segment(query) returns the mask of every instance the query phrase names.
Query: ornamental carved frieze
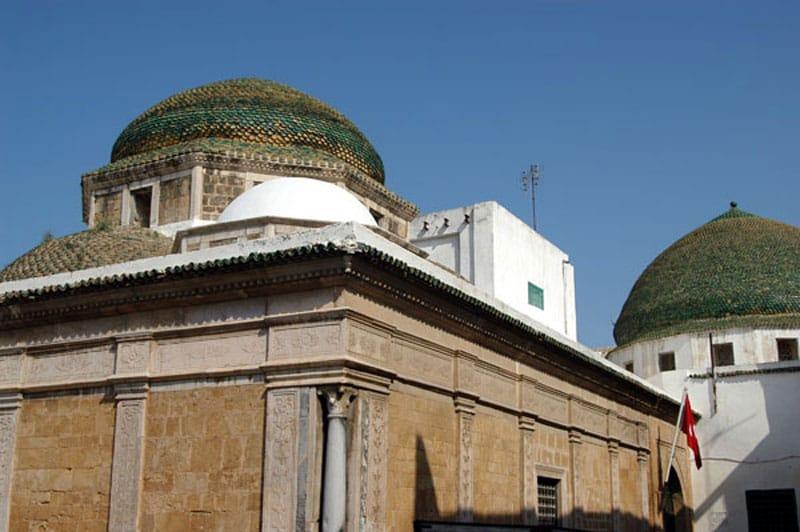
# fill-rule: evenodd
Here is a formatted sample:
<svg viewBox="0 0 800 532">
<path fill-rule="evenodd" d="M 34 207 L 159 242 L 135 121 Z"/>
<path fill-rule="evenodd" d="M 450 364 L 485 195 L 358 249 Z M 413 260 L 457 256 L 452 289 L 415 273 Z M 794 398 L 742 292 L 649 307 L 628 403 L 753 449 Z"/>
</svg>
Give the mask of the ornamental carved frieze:
<svg viewBox="0 0 800 532">
<path fill-rule="evenodd" d="M 263 331 L 251 330 L 233 334 L 200 336 L 196 337 L 161 341 L 155 356 L 155 372 L 160 373 L 172 373 L 197 370 L 225 369 L 249 366 L 256 366 L 263 363 L 266 357 L 266 335 Z"/>
<path fill-rule="evenodd" d="M 268 356 L 268 360 L 276 360 L 288 358 L 299 358 L 337 354 L 342 352 L 342 322 L 326 322 L 324 323 L 307 323 L 292 325 L 270 327 Z"/>
<path fill-rule="evenodd" d="M 143 340 L 129 341 L 117 341 L 116 356 L 116 374 L 137 374 L 146 373 L 149 367 L 152 342 L 148 339 Z"/>
<path fill-rule="evenodd" d="M 25 383 L 44 383 L 104 378 L 114 374 L 115 354 L 111 344 L 54 353 L 42 353 L 30 354 L 26 359 L 24 378 Z"/>
</svg>

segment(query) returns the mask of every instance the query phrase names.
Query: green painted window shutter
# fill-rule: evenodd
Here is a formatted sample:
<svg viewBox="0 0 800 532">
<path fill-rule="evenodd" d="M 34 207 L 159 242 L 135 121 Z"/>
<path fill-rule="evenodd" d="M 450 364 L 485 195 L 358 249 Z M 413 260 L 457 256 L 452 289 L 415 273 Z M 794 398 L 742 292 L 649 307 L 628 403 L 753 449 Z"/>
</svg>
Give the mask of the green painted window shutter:
<svg viewBox="0 0 800 532">
<path fill-rule="evenodd" d="M 534 284 L 529 282 L 528 285 L 528 303 L 540 309 L 544 309 L 544 293 L 543 289 L 539 287 Z"/>
</svg>

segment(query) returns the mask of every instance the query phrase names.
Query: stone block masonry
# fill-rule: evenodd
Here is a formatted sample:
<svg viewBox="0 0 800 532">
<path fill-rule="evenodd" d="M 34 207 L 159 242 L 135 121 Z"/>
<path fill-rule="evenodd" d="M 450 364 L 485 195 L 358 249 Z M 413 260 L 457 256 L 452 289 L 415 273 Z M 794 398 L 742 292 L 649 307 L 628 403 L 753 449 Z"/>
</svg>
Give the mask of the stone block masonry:
<svg viewBox="0 0 800 532">
<path fill-rule="evenodd" d="M 140 528 L 143 532 L 168 530 L 172 532 L 204 530 L 258 531 L 260 516 L 264 407 L 263 386 L 254 385 L 202 388 L 183 391 L 150 392 L 148 403 Z"/>
<path fill-rule="evenodd" d="M 22 404 L 17 433 L 15 466 L 12 483 L 10 531 L 27 532 L 31 530 L 76 530 L 90 532 L 107 530 L 114 426 L 114 404 L 101 393 L 94 394 L 40 398 L 26 398 Z"/>
<path fill-rule="evenodd" d="M 207 220 L 215 220 L 230 203 L 234 199 L 245 191 L 245 179 L 239 176 L 214 170 L 205 170 L 203 177 L 202 219 Z"/>
</svg>

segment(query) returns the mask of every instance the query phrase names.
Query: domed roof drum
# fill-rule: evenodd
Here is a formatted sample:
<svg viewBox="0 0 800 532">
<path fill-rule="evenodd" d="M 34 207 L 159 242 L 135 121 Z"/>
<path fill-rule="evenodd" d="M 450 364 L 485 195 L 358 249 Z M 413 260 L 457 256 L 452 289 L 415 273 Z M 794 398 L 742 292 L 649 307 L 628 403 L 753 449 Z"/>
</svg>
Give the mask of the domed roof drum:
<svg viewBox="0 0 800 532">
<path fill-rule="evenodd" d="M 638 340 L 655 338 L 684 333 L 738 327 L 800 327 L 800 228 L 756 216 L 739 210 L 733 202 L 730 210 L 680 239 L 658 256 L 644 271 L 633 287 L 614 328 L 615 341 L 621 346 Z"/>
<path fill-rule="evenodd" d="M 112 148 L 111 163 L 139 154 L 200 139 L 225 139 L 241 142 L 244 150 L 247 145 L 264 145 L 282 148 L 297 148 L 310 149 L 336 158 L 354 167 L 380 183 L 384 183 L 384 170 L 382 160 L 364 135 L 346 118 L 334 109 L 314 98 L 287 86 L 271 81 L 249 78 L 216 82 L 178 93 L 153 106 L 130 123 L 120 135 Z"/>
</svg>

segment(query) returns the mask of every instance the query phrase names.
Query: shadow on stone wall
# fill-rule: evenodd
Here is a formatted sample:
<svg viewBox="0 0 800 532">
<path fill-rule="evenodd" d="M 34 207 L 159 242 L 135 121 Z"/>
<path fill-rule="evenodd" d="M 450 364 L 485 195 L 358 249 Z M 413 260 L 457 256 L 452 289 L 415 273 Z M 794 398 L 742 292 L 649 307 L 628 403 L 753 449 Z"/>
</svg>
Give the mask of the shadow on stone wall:
<svg viewBox="0 0 800 532">
<path fill-rule="evenodd" d="M 524 513 L 487 513 L 473 512 L 472 520 L 468 523 L 462 522 L 457 514 L 440 511 L 434 482 L 424 442 L 421 437 L 417 436 L 416 443 L 416 459 L 414 532 L 447 532 L 476 531 L 492 532 L 533 531 L 541 532 L 550 531 L 601 531 L 612 530 L 612 519 L 619 519 L 619 529 L 626 532 L 640 532 L 651 529 L 649 522 L 627 512 L 587 512 L 580 509 L 562 516 L 557 526 L 542 526 L 526 525 Z M 688 522 L 686 513 L 681 513 L 676 521 Z M 680 532 L 686 528 L 673 526 L 672 530 Z M 684 506 L 679 512 L 688 511 Z M 660 525 L 656 530 L 663 530 Z"/>
</svg>

